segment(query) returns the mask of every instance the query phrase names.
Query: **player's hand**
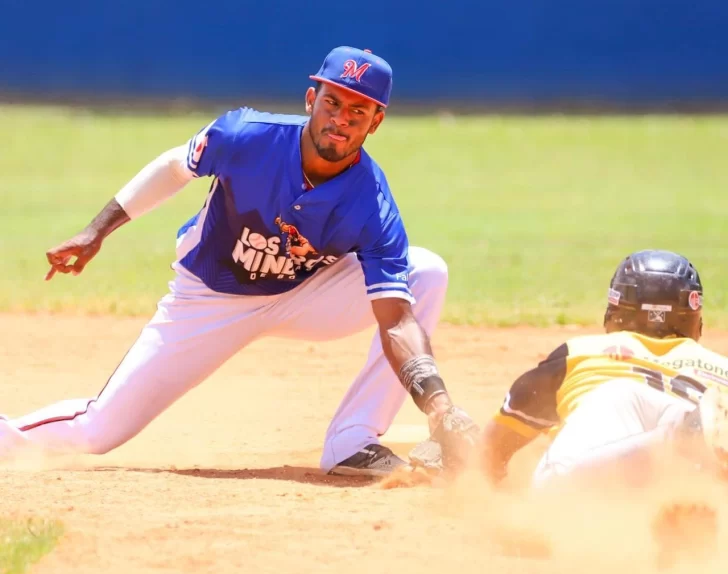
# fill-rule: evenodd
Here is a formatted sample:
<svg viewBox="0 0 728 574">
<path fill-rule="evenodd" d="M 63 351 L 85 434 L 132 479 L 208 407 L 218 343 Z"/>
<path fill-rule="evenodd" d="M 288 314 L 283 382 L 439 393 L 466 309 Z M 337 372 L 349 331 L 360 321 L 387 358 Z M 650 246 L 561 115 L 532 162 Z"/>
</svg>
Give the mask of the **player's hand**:
<svg viewBox="0 0 728 574">
<path fill-rule="evenodd" d="M 409 454 L 411 466 L 420 467 L 431 473 L 442 472 L 453 475 L 465 469 L 474 456 L 480 439 L 480 429 L 465 411 L 451 404 L 445 394 L 434 398 L 429 410 L 428 415 L 430 426 L 430 439 L 416 446 Z"/>
<path fill-rule="evenodd" d="M 88 263 L 100 250 L 103 239 L 98 233 L 88 230 L 84 230 L 69 240 L 47 251 L 46 256 L 51 267 L 45 277 L 46 281 L 50 280 L 56 272 L 77 275 L 81 273 Z"/>
<path fill-rule="evenodd" d="M 440 425 L 443 417 L 453 406 L 448 395 L 446 394 L 439 394 L 432 399 L 427 406 L 426 411 L 429 429 L 431 436 Z"/>
<path fill-rule="evenodd" d="M 440 444 L 442 449 L 442 459 L 443 469 L 447 472 L 457 473 L 465 469 L 473 458 L 480 440 L 480 430 L 478 426 L 463 409 L 456 406 L 451 406 L 441 419 L 440 423 L 432 434 L 432 438 Z"/>
</svg>

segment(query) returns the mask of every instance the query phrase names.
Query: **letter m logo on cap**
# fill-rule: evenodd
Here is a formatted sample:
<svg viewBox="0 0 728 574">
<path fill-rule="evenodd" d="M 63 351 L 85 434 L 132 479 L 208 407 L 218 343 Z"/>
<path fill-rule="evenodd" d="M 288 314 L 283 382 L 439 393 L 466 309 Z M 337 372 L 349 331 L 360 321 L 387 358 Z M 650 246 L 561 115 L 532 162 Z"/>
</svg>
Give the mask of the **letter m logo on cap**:
<svg viewBox="0 0 728 574">
<path fill-rule="evenodd" d="M 359 82 L 360 82 L 363 75 L 371 65 L 370 63 L 365 63 L 358 67 L 357 64 L 353 59 L 349 59 L 344 62 L 344 71 L 340 77 L 343 78 L 352 78 Z"/>
</svg>

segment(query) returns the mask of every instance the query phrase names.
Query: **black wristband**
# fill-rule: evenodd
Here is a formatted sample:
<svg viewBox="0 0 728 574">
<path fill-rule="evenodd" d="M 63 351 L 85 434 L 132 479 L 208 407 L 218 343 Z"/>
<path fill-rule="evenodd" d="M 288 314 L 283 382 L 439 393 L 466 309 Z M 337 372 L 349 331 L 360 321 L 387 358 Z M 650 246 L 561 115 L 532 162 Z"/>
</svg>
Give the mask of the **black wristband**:
<svg viewBox="0 0 728 574">
<path fill-rule="evenodd" d="M 440 394 L 447 393 L 444 382 L 437 374 L 424 379 L 418 383 L 411 385 L 410 394 L 418 408 L 424 413 L 427 406 L 431 399 Z"/>
</svg>

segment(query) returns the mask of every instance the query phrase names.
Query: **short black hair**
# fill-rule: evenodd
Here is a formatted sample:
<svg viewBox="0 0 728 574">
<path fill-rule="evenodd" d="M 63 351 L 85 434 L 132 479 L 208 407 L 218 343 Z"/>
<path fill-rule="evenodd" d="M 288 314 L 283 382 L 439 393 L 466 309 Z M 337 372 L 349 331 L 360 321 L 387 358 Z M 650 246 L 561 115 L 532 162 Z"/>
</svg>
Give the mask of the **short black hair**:
<svg viewBox="0 0 728 574">
<path fill-rule="evenodd" d="M 318 94 L 321 88 L 323 83 L 317 80 L 315 88 L 315 93 Z M 384 111 L 385 107 L 381 105 L 377 105 L 375 112 L 376 113 Z"/>
</svg>

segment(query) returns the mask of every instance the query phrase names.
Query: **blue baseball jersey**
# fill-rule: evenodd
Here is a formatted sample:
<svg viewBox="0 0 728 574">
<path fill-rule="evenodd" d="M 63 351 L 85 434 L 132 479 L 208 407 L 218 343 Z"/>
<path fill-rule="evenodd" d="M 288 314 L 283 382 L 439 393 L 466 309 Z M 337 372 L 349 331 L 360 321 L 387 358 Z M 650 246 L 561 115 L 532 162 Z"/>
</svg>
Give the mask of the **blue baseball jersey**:
<svg viewBox="0 0 728 574">
<path fill-rule="evenodd" d="M 210 176 L 213 180 L 203 208 L 178 230 L 178 244 L 184 244 L 186 251 L 178 262 L 216 292 L 251 296 L 279 294 L 294 289 L 321 269 L 333 264 L 346 253 L 355 253 L 361 265 L 369 298 L 399 297 L 414 302 L 409 285 L 408 237 L 383 171 L 363 149 L 354 164 L 336 177 L 312 189 L 306 185 L 302 168 L 300 141 L 307 116 L 272 114 L 243 108 L 225 113 L 199 132 L 189 143 L 187 167 L 195 177 Z"/>
</svg>

